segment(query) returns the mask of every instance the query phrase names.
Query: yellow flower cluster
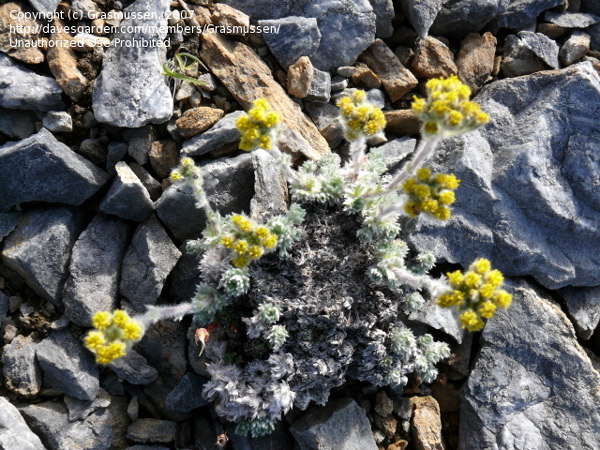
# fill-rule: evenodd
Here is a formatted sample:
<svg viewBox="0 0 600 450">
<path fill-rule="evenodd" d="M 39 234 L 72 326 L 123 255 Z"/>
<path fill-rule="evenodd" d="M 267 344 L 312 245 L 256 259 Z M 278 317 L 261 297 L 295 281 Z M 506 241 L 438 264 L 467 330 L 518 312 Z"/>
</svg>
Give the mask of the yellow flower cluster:
<svg viewBox="0 0 600 450">
<path fill-rule="evenodd" d="M 239 146 L 240 150 L 250 151 L 259 148 L 269 150 L 273 148 L 275 144 L 275 135 L 281 120 L 279 114 L 272 109 L 266 99 L 259 99 L 254 102 L 254 106 L 245 114 L 239 117 L 236 122 L 236 127 L 242 136 Z"/>
<path fill-rule="evenodd" d="M 424 124 L 423 129 L 424 134 L 434 135 L 451 136 L 462 134 L 489 122 L 489 115 L 482 111 L 477 103 L 469 100 L 471 93 L 470 88 L 461 82 L 455 74 L 447 78 L 430 79 L 426 84 L 427 98 L 419 98 L 415 96 L 412 105 L 412 110 Z"/>
<path fill-rule="evenodd" d="M 437 304 L 442 307 L 457 307 L 461 312 L 460 319 L 462 327 L 470 331 L 480 331 L 485 325 L 484 320 L 494 316 L 498 307 L 508 308 L 512 301 L 512 295 L 500 288 L 504 280 L 503 274 L 498 270 L 492 270 L 490 261 L 480 257 L 470 266 L 469 271 L 463 274 L 460 270 L 446 274 L 452 288 L 451 292 L 445 293 L 438 297 Z"/>
<path fill-rule="evenodd" d="M 384 113 L 378 108 L 367 101 L 365 91 L 361 90 L 356 90 L 353 94 L 340 99 L 337 104 L 340 109 L 341 117 L 344 123 L 346 138 L 351 141 L 355 140 L 359 137 L 365 135 L 370 136 L 378 133 L 385 128 L 386 122 Z"/>
<path fill-rule="evenodd" d="M 431 170 L 427 168 L 420 168 L 417 172 L 417 176 L 407 179 L 403 184 L 403 191 L 409 195 L 409 200 L 405 206 L 405 212 L 412 217 L 416 217 L 422 212 L 428 213 L 441 220 L 448 220 L 451 216 L 451 211 L 449 206 L 455 202 L 455 191 L 461 182 L 452 174 L 432 174 Z"/>
<path fill-rule="evenodd" d="M 265 226 L 257 225 L 256 223 L 240 214 L 236 214 L 231 217 L 231 232 L 221 238 L 221 244 L 232 251 L 235 256 L 232 261 L 233 265 L 239 268 L 246 267 L 252 260 L 260 258 L 265 252 L 274 249 L 277 244 L 277 235 L 271 233 Z"/>
<path fill-rule="evenodd" d="M 179 166 L 172 170 L 169 177 L 170 181 L 173 183 L 187 179 L 194 179 L 200 176 L 198 167 L 195 164 L 193 159 L 189 157 L 182 157 Z"/>
<path fill-rule="evenodd" d="M 85 346 L 95 354 L 97 363 L 105 365 L 121 357 L 126 355 L 128 350 L 133 344 L 141 339 L 144 333 L 144 328 L 139 322 L 129 316 L 125 311 L 115 309 L 114 313 L 103 311 L 98 312 L 93 316 L 92 321 L 95 330 L 89 331 L 84 340 Z"/>
</svg>

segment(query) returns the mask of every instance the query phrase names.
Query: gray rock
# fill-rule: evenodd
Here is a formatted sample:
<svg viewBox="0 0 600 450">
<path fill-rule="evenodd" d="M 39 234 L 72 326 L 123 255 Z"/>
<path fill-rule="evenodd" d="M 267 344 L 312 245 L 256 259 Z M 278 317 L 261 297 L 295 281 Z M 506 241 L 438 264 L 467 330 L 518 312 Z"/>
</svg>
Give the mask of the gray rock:
<svg viewBox="0 0 600 450">
<path fill-rule="evenodd" d="M 282 421 L 278 421 L 275 426 L 275 429 L 270 434 L 255 438 L 248 436 L 242 436 L 235 433 L 228 434 L 234 450 L 273 450 L 294 449 L 296 444 L 293 437 L 288 430 L 287 424 Z M 213 433 L 214 436 L 221 434 L 220 433 Z"/>
<path fill-rule="evenodd" d="M 137 345 L 136 350 L 145 357 L 148 361 L 159 373 L 160 381 L 165 389 L 163 402 L 187 371 L 187 365 L 186 350 L 187 344 L 186 335 L 187 327 L 180 322 L 170 321 L 165 321 L 148 328 L 142 341 Z M 148 393 L 148 388 L 145 388 L 143 392 Z M 151 386 L 159 385 L 158 381 Z"/>
<path fill-rule="evenodd" d="M 125 390 L 118 378 L 114 373 L 109 373 L 102 377 L 101 383 L 101 387 L 107 391 L 107 392 L 113 396 L 122 396 L 125 394 Z"/>
<path fill-rule="evenodd" d="M 63 111 L 49 111 L 43 118 L 43 126 L 52 132 L 71 132 L 73 129 L 72 118 L 67 112 Z"/>
<path fill-rule="evenodd" d="M 331 80 L 331 92 L 336 92 L 341 91 L 347 88 L 348 84 L 348 79 L 340 76 L 334 76 Z"/>
<path fill-rule="evenodd" d="M 0 397 L 0 450 L 46 450 L 46 448 L 39 439 L 37 435 L 32 432 L 18 410 L 4 397 Z"/>
<path fill-rule="evenodd" d="M 39 111 L 54 111 L 63 109 L 62 95 L 63 91 L 53 78 L 39 75 L 32 71 L 13 61 L 10 57 L 0 54 L 0 107 L 11 109 L 19 109 Z"/>
<path fill-rule="evenodd" d="M 173 299 L 176 303 L 187 302 L 192 298 L 196 290 L 197 282 L 201 276 L 199 265 L 200 259 L 194 253 L 186 251 L 186 244 L 181 244 L 180 249 L 182 255 L 171 274 L 171 281 L 168 294 L 169 298 Z"/>
<path fill-rule="evenodd" d="M 101 387 L 96 398 L 90 401 L 86 401 L 71 397 L 67 395 L 64 396 L 64 401 L 68 411 L 68 418 L 71 423 L 79 420 L 84 420 L 97 410 L 100 409 L 107 408 L 111 403 L 111 398 L 109 393 L 103 389 Z"/>
<path fill-rule="evenodd" d="M 509 309 L 500 311 L 487 325 L 481 337 L 481 348 L 475 361 L 475 365 L 461 394 L 459 449 L 488 450 L 492 442 L 500 448 L 514 448 L 551 449 L 558 443 L 562 448 L 579 449 L 600 447 L 600 438 L 598 418 L 600 411 L 596 389 L 600 384 L 600 375 L 593 367 L 589 358 L 577 342 L 571 325 L 559 306 L 544 298 L 523 282 L 513 288 L 514 301 Z"/>
<path fill-rule="evenodd" d="M 547 11 L 544 15 L 544 19 L 549 22 L 564 28 L 585 28 L 600 23 L 600 16 L 587 13 L 574 13 L 551 11 Z"/>
<path fill-rule="evenodd" d="M 118 359 L 110 364 L 109 366 L 118 377 L 129 383 L 136 385 L 144 385 L 149 384 L 156 380 L 158 373 L 155 368 L 148 364 L 148 360 L 144 357 L 134 350 L 130 350 L 126 356 Z"/>
<path fill-rule="evenodd" d="M 486 24 L 499 14 L 505 10 L 510 0 L 449 0 L 444 2 L 436 17 L 430 29 L 430 34 L 437 35 L 465 35 L 469 33 L 480 31 Z M 422 21 L 426 24 L 430 17 L 438 6 L 438 2 L 430 0 L 425 3 L 432 6 L 427 9 L 421 6 L 420 10 L 425 10 Z M 415 31 L 420 32 L 416 27 Z M 406 2 L 411 0 L 402 0 Z"/>
<path fill-rule="evenodd" d="M 56 10 L 60 1 L 61 0 L 29 0 L 29 3 L 39 12 L 46 15 L 51 16 Z"/>
<path fill-rule="evenodd" d="M 503 60 L 501 66 L 502 73 L 508 77 L 515 77 L 532 74 L 546 69 L 547 67 L 525 43 L 515 35 L 508 35 L 505 40 Z"/>
<path fill-rule="evenodd" d="M 137 229 L 123 261 L 120 289 L 120 293 L 132 302 L 134 309 L 141 311 L 145 309 L 145 305 L 153 305 L 160 295 L 167 277 L 176 264 L 181 254 L 173 243 L 156 217 L 152 216 L 149 220 L 140 225 Z"/>
<path fill-rule="evenodd" d="M 175 439 L 177 431 L 177 423 L 170 421 L 147 418 L 145 419 L 139 419 L 130 425 L 127 432 L 127 438 L 135 442 L 142 443 L 166 443 L 173 442 Z"/>
<path fill-rule="evenodd" d="M 413 28 L 421 38 L 425 38 L 428 34 L 429 29 L 435 20 L 442 7 L 445 2 L 444 0 L 401 0 L 403 11 Z"/>
<path fill-rule="evenodd" d="M 117 172 L 115 167 L 117 163 L 121 161 L 125 157 L 128 148 L 127 144 L 123 143 L 112 142 L 108 144 L 107 154 L 106 169 L 110 176 L 115 176 Z"/>
<path fill-rule="evenodd" d="M 295 421 L 289 430 L 300 445 L 301 450 L 321 449 L 330 448 L 338 450 L 377 450 L 377 445 L 372 434 L 370 424 L 365 411 L 350 397 L 331 401 L 324 407 L 311 407 L 300 419 Z"/>
<path fill-rule="evenodd" d="M 600 24 L 589 27 L 589 28 L 586 29 L 586 32 L 589 33 L 591 40 L 591 48 L 595 49 L 596 50 L 600 50 Z"/>
<path fill-rule="evenodd" d="M 244 111 L 236 111 L 226 115 L 208 130 L 193 137 L 182 143 L 181 156 L 200 156 L 222 148 L 227 145 L 239 142 L 240 138 L 240 134 L 235 125 L 237 119 L 244 114 Z"/>
<path fill-rule="evenodd" d="M 510 2 L 500 1 L 505 7 L 503 11 L 497 16 L 497 23 L 499 27 L 514 29 L 521 29 L 535 21 L 538 15 L 542 12 L 562 4 L 564 0 L 511 0 Z"/>
<path fill-rule="evenodd" d="M 250 203 L 251 216 L 260 221 L 264 221 L 273 216 L 286 213 L 288 206 L 288 192 L 287 181 L 280 167 L 275 160 L 276 156 L 265 150 L 260 149 L 252 153 L 252 162 L 254 167 L 255 183 L 254 188 L 255 194 Z"/>
<path fill-rule="evenodd" d="M 600 321 L 600 287 L 589 287 L 579 288 L 567 287 L 560 291 L 565 301 L 567 307 L 568 313 L 571 318 L 578 336 L 583 339 L 587 340 L 592 336 Z"/>
<path fill-rule="evenodd" d="M 562 64 L 566 65 L 570 65 L 587 54 L 590 48 L 590 35 L 576 29 L 569 38 L 562 46 L 559 53 L 559 58 Z"/>
<path fill-rule="evenodd" d="M 33 431 L 40 436 L 50 450 L 108 450 L 111 446 L 115 432 L 118 427 L 117 419 L 109 409 L 99 409 L 82 421 L 69 422 L 68 411 L 63 402 L 55 400 L 27 406 L 19 410 Z"/>
<path fill-rule="evenodd" d="M 376 37 L 384 39 L 392 36 L 394 30 L 392 22 L 395 16 L 394 6 L 392 0 L 369 0 L 370 2 L 376 17 Z"/>
<path fill-rule="evenodd" d="M 79 15 L 80 17 L 88 19 L 94 19 L 99 12 L 100 12 L 100 8 L 91 0 L 73 0 L 71 8 L 73 12 Z"/>
<path fill-rule="evenodd" d="M 172 410 L 186 413 L 201 407 L 206 406 L 211 403 L 202 397 L 202 390 L 205 384 L 209 380 L 193 373 L 186 373 L 175 387 L 169 394 L 166 399 L 166 406 Z"/>
<path fill-rule="evenodd" d="M 358 56 L 374 42 L 376 27 L 376 19 L 371 6 L 366 0 L 344 0 L 330 1 L 324 0 L 307 5 L 304 14 L 308 17 L 315 17 L 318 21 L 322 36 L 318 50 L 311 58 L 313 65 L 319 70 L 330 70 L 342 66 L 352 65 Z"/>
<path fill-rule="evenodd" d="M 14 212 L 0 213 L 0 243 L 4 237 L 8 236 L 21 220 L 23 216 L 22 212 L 16 211 L 12 211 Z"/>
<path fill-rule="evenodd" d="M 307 100 L 316 102 L 327 103 L 330 101 L 331 95 L 331 76 L 329 72 L 322 71 L 317 69 L 313 69 L 314 71 L 313 79 L 308 93 L 306 97 Z"/>
<path fill-rule="evenodd" d="M 51 332 L 49 336 L 40 342 L 37 346 L 37 357 L 44 373 L 44 385 L 55 388 L 66 394 L 81 400 L 93 400 L 99 392 L 98 370 L 91 352 L 86 349 L 80 341 L 75 339 L 69 331 L 65 330 Z"/>
<path fill-rule="evenodd" d="M 454 309 L 450 308 L 441 308 L 432 302 L 426 302 L 420 310 L 409 313 L 409 320 L 424 324 L 434 329 L 439 330 L 452 337 L 460 345 L 467 334 L 465 330 L 461 328 L 459 318 Z"/>
<path fill-rule="evenodd" d="M 295 63 L 300 57 L 305 56 L 312 57 L 318 49 L 321 39 L 321 34 L 315 18 L 309 18 L 293 16 L 280 19 L 268 20 L 262 20 L 257 23 L 261 26 L 275 26 L 279 27 L 279 33 L 263 33 L 263 38 L 273 54 L 281 64 L 284 69 Z"/>
<path fill-rule="evenodd" d="M 468 266 L 476 256 L 487 257 L 506 275 L 531 275 L 550 290 L 566 286 L 600 286 L 599 257 L 600 238 L 593 224 L 600 223 L 600 187 L 589 182 L 599 170 L 595 150 L 600 144 L 600 126 L 591 118 L 600 99 L 600 77 L 591 64 L 587 62 L 574 65 L 564 70 L 541 73 L 521 78 L 498 81 L 484 88 L 475 98 L 491 116 L 491 123 L 480 130 L 446 141 L 436 152 L 439 156 L 431 169 L 454 173 L 462 180 L 452 218 L 444 226 L 428 225 L 421 221 L 411 238 L 419 251 L 430 251 L 438 257 Z"/>
<path fill-rule="evenodd" d="M 318 48 L 311 58 L 313 65 L 321 70 L 328 70 L 342 66 L 352 65 L 360 53 L 371 45 L 374 41 L 376 29 L 376 18 L 371 5 L 367 0 L 318 0 L 310 2 L 301 2 L 290 0 L 285 0 L 275 3 L 265 0 L 249 2 L 245 0 L 228 0 L 224 2 L 246 13 L 254 19 L 278 19 L 283 17 L 294 16 L 317 19 L 321 35 L 321 40 Z"/>
<path fill-rule="evenodd" d="M 116 308 L 121 265 L 127 245 L 129 228 L 128 224 L 116 218 L 98 214 L 79 237 L 73 248 L 70 264 L 70 274 L 65 284 L 63 292 L 63 302 L 65 309 L 65 314 L 73 323 L 87 327 L 91 326 L 91 316 L 98 311 L 111 311 Z"/>
<path fill-rule="evenodd" d="M 68 264 L 71 254 L 71 250 L 77 238 L 85 226 L 83 213 L 73 208 L 63 207 L 47 207 L 27 212 L 15 230 L 5 239 L 2 254 L 2 260 L 7 266 L 21 275 L 29 287 L 42 297 L 50 301 L 56 306 L 60 306 L 63 286 L 68 276 Z"/>
<path fill-rule="evenodd" d="M 5 294 L 1 291 L 0 292 L 0 320 L 6 315 L 9 309 L 9 303 L 10 303 L 9 299 L 10 297 Z"/>
<path fill-rule="evenodd" d="M 32 111 L 22 111 L 0 108 L 0 132 L 10 139 L 25 139 L 36 132 L 36 126 L 37 116 Z"/>
<path fill-rule="evenodd" d="M 581 0 L 581 12 L 586 12 L 600 15 L 600 4 L 595 0 Z"/>
<path fill-rule="evenodd" d="M 124 219 L 141 222 L 145 220 L 152 214 L 153 208 L 153 203 L 148 192 L 140 180 L 126 163 L 122 161 L 116 164 L 115 168 L 117 175 L 112 184 L 108 192 L 100 203 L 99 207 L 100 211 L 120 217 Z"/>
<path fill-rule="evenodd" d="M 172 186 L 168 187 L 154 205 L 156 213 L 175 238 L 181 241 L 189 239 L 195 239 L 201 237 L 206 221 L 206 216 L 203 209 L 197 206 L 193 190 L 190 186 Z"/>
<path fill-rule="evenodd" d="M 168 447 L 151 445 L 136 445 L 128 447 L 124 450 L 170 450 Z"/>
<path fill-rule="evenodd" d="M 544 62 L 553 69 L 558 69 L 559 65 L 558 56 L 559 52 L 559 48 L 556 42 L 545 35 L 541 33 L 537 33 L 526 31 L 520 31 L 517 35 L 525 45 L 529 49 Z"/>
<path fill-rule="evenodd" d="M 235 212 L 248 212 L 251 199 L 254 195 L 254 174 L 251 154 L 244 153 L 234 158 L 221 158 L 201 165 L 204 178 L 204 188 L 211 206 L 223 215 Z M 187 187 L 169 186 L 155 205 L 155 209 L 160 219 L 169 229 L 176 239 L 180 240 L 191 239 L 200 237 L 204 227 L 206 219 L 204 211 L 195 205 L 196 201 L 192 191 Z"/>
<path fill-rule="evenodd" d="M 72 151 L 65 145 L 60 142 L 45 128 L 36 134 L 19 142 L 10 142 L 0 147 L 0 190 L 3 194 L 0 198 L 0 211 L 5 211 L 23 202 L 39 201 L 53 203 L 64 203 L 74 205 L 80 205 L 95 193 L 108 179 L 107 174 L 90 162 Z"/>
<path fill-rule="evenodd" d="M 122 21 L 121 28 L 114 36 L 111 47 L 107 48 L 103 61 L 102 71 L 95 83 L 93 94 L 93 103 L 94 115 L 99 122 L 121 127 L 136 128 L 151 123 L 163 123 L 169 120 L 172 114 L 173 102 L 171 94 L 162 70 L 162 65 L 166 59 L 166 47 L 142 47 L 134 45 L 115 45 L 118 39 L 125 44 L 140 44 L 146 41 L 157 42 L 166 38 L 167 14 L 170 10 L 169 0 L 137 0 L 123 11 L 127 13 L 147 13 L 151 18 L 144 17 L 138 18 L 133 16 Z M 134 35 L 126 32 L 127 26 L 141 26 L 145 31 Z"/>
<path fill-rule="evenodd" d="M 77 152 L 82 156 L 89 160 L 98 166 L 106 166 L 108 150 L 104 145 L 100 139 L 84 139 L 79 145 Z"/>
<path fill-rule="evenodd" d="M 5 378 L 5 382 L 8 389 L 22 396 L 29 396 L 36 395 L 40 391 L 42 384 L 42 376 L 40 368 L 35 358 L 36 354 L 36 345 L 31 336 L 26 337 L 19 335 L 3 348 L 2 358 L 3 374 Z"/>
<path fill-rule="evenodd" d="M 131 169 L 140 180 L 150 195 L 150 198 L 154 201 L 159 199 L 163 191 L 161 184 L 142 166 L 134 162 L 130 163 Z"/>
<path fill-rule="evenodd" d="M 375 151 L 383 154 L 386 158 L 386 162 L 389 172 L 394 172 L 398 169 L 398 165 L 405 159 L 415 151 L 417 140 L 406 136 L 405 137 L 397 138 L 371 150 L 371 152 Z"/>
<path fill-rule="evenodd" d="M 124 131 L 123 136 L 129 145 L 127 150 L 130 156 L 133 157 L 138 164 L 142 165 L 148 163 L 148 155 L 152 147 L 152 143 L 156 140 L 156 131 L 153 125 L 146 125 L 146 126 L 139 128 L 127 130 Z"/>
</svg>

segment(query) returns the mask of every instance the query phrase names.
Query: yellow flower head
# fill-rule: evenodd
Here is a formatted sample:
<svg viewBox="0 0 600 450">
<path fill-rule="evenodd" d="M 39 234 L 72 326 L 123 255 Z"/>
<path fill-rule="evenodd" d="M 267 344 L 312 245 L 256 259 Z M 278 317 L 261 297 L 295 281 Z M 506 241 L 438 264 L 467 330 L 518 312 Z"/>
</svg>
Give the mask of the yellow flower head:
<svg viewBox="0 0 600 450">
<path fill-rule="evenodd" d="M 241 134 L 241 138 L 239 147 L 241 150 L 250 151 L 257 148 L 261 148 L 269 150 L 273 148 L 276 143 L 276 137 L 281 119 L 279 114 L 273 110 L 266 99 L 259 99 L 254 102 L 253 107 L 249 111 L 238 118 L 236 122 L 236 127 Z"/>
<path fill-rule="evenodd" d="M 408 196 L 408 200 L 405 206 L 405 210 L 412 218 L 423 212 L 443 221 L 451 218 L 451 211 L 449 206 L 455 202 L 456 198 L 455 193 L 452 191 L 458 187 L 459 181 L 453 174 L 433 174 L 429 168 L 425 167 L 417 169 L 415 177 L 408 178 L 402 185 L 403 190 Z"/>
<path fill-rule="evenodd" d="M 263 255 L 264 251 L 262 247 L 254 245 L 248 250 L 248 255 L 250 258 L 255 259 L 259 258 Z"/>
<path fill-rule="evenodd" d="M 269 230 L 265 227 L 263 226 L 257 228 L 255 233 L 258 238 L 260 239 L 264 239 L 268 237 L 270 233 L 269 234 Z"/>
<path fill-rule="evenodd" d="M 364 136 L 371 136 L 379 133 L 385 128 L 386 122 L 385 116 L 381 109 L 368 102 L 366 94 L 363 90 L 355 90 L 351 95 L 341 98 L 337 103 L 344 126 L 346 139 L 352 141 Z"/>
<path fill-rule="evenodd" d="M 469 331 L 477 331 L 483 328 L 486 320 L 492 318 L 499 307 L 508 309 L 512 300 L 511 294 L 500 288 L 503 281 L 502 273 L 496 269 L 492 270 L 491 261 L 480 257 L 470 265 L 468 272 L 464 274 L 460 271 L 446 273 L 451 290 L 443 293 L 437 300 L 437 304 L 442 307 L 456 306 L 461 312 L 461 325 Z"/>
<path fill-rule="evenodd" d="M 232 264 L 237 268 L 241 268 L 245 267 L 249 264 L 251 260 L 249 257 L 245 256 L 240 256 L 233 259 Z"/>
<path fill-rule="evenodd" d="M 476 312 L 470 309 L 461 314 L 460 319 L 462 327 L 472 332 L 478 331 L 482 329 L 485 325 L 484 321 L 480 318 Z"/>
<path fill-rule="evenodd" d="M 233 246 L 234 251 L 240 255 L 245 253 L 248 249 L 248 242 L 245 240 L 238 240 Z"/>
<path fill-rule="evenodd" d="M 444 137 L 453 136 L 465 133 L 489 122 L 489 116 L 481 110 L 478 104 L 469 100 L 471 93 L 470 88 L 461 82 L 455 74 L 447 78 L 430 79 L 426 84 L 427 98 L 414 98 L 412 105 L 412 111 L 424 122 L 423 133 L 427 135 L 440 135 Z"/>
<path fill-rule="evenodd" d="M 112 313 L 105 311 L 97 312 L 92 319 L 92 323 L 96 330 L 89 331 L 84 339 L 85 346 L 96 355 L 96 361 L 101 364 L 107 364 L 127 354 L 128 349 L 136 342 L 140 340 L 144 333 L 144 329 L 141 323 L 129 316 L 126 311 L 116 310 Z"/>
<path fill-rule="evenodd" d="M 272 249 L 277 245 L 277 241 L 278 239 L 276 235 L 270 235 L 269 237 L 265 238 L 262 242 L 263 246 L 268 249 Z"/>
<path fill-rule="evenodd" d="M 93 316 L 92 321 L 93 326 L 99 330 L 104 330 L 108 328 L 112 323 L 113 318 L 111 313 L 106 311 L 100 311 Z"/>
</svg>

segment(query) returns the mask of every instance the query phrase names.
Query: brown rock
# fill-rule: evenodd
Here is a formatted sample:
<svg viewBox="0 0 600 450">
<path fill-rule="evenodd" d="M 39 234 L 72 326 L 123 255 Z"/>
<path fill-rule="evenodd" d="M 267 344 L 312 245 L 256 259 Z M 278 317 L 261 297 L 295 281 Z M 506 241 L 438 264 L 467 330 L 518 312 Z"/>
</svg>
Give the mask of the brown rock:
<svg viewBox="0 0 600 450">
<path fill-rule="evenodd" d="M 208 129 L 224 116 L 224 111 L 220 109 L 208 107 L 198 107 L 186 111 L 175 123 L 179 134 L 184 138 L 190 138 Z"/>
<path fill-rule="evenodd" d="M 391 439 L 395 436 L 398 424 L 397 419 L 392 416 L 382 417 L 378 415 L 373 415 L 373 421 L 376 426 L 386 437 L 386 438 Z"/>
<path fill-rule="evenodd" d="M 252 107 L 253 101 L 260 98 L 265 98 L 280 115 L 283 123 L 287 129 L 286 136 L 280 143 L 281 149 L 289 153 L 296 158 L 303 156 L 312 159 L 319 159 L 321 155 L 329 150 L 327 142 L 319 132 L 314 124 L 304 115 L 299 106 L 289 97 L 281 86 L 274 79 L 269 68 L 252 49 L 242 43 L 231 41 L 218 34 L 203 34 L 201 38 L 203 43 L 200 58 L 236 99 L 246 110 Z"/>
<path fill-rule="evenodd" d="M 19 2 L 9 2 L 0 6 L 0 50 L 12 57 L 28 64 L 38 64 L 44 61 L 44 54 L 36 47 L 18 47 L 10 42 L 15 40 L 35 43 L 40 36 L 34 32 L 37 26 L 41 26 L 36 21 L 18 18 L 12 18 L 11 15 L 19 14 L 23 12 L 23 5 Z"/>
<path fill-rule="evenodd" d="M 458 391 L 453 384 L 447 382 L 446 378 L 442 373 L 432 386 L 432 396 L 435 398 L 439 405 L 441 412 L 458 412 L 460 400 Z"/>
<path fill-rule="evenodd" d="M 421 121 L 414 115 L 413 110 L 394 110 L 384 112 L 387 123 L 386 126 L 386 131 L 392 134 L 401 136 L 406 135 L 420 134 Z"/>
<path fill-rule="evenodd" d="M 404 450 L 409 445 L 408 441 L 401 439 L 389 445 L 386 450 Z"/>
<path fill-rule="evenodd" d="M 411 47 L 399 46 L 394 50 L 394 52 L 401 62 L 405 67 L 410 67 L 414 58 L 414 52 Z"/>
<path fill-rule="evenodd" d="M 537 32 L 544 34 L 552 39 L 556 39 L 560 37 L 565 34 L 565 29 L 555 24 L 549 23 L 541 23 L 537 25 Z"/>
<path fill-rule="evenodd" d="M 413 437 L 416 450 L 446 450 L 441 433 L 442 428 L 439 405 L 433 397 L 427 396 L 425 397 L 411 397 L 411 403 L 413 407 L 412 428 Z"/>
<path fill-rule="evenodd" d="M 200 27 L 201 26 L 212 24 L 212 20 L 210 11 L 208 8 L 201 6 L 194 6 L 193 8 L 194 14 L 194 18 Z"/>
<path fill-rule="evenodd" d="M 358 62 L 352 76 L 352 80 L 357 86 L 362 87 L 368 89 L 379 88 L 382 83 L 378 76 L 370 69 L 365 65 Z"/>
<path fill-rule="evenodd" d="M 386 395 L 385 391 L 382 390 L 377 393 L 375 400 L 375 412 L 383 417 L 391 415 L 393 411 L 394 405 L 392 400 Z"/>
<path fill-rule="evenodd" d="M 72 40 L 72 36 L 63 30 L 64 23 L 57 19 L 52 23 L 58 32 L 51 35 L 51 39 L 54 41 L 55 45 L 50 46 L 47 52 L 47 57 L 50 70 L 57 82 L 66 94 L 75 102 L 80 102 L 86 94 L 92 94 L 88 90 L 89 84 L 89 80 L 82 74 L 77 65 L 77 57 L 75 53 L 68 43 Z M 60 41 L 63 41 L 62 46 Z"/>
<path fill-rule="evenodd" d="M 458 69 L 458 73 L 463 82 L 470 86 L 474 93 L 480 89 L 491 74 L 494 68 L 494 63 L 497 40 L 491 33 L 487 32 L 482 36 L 475 33 L 471 33 L 465 37 L 456 56 L 456 65 Z"/>
<path fill-rule="evenodd" d="M 228 5 L 221 3 L 215 5 L 212 15 L 212 20 L 214 24 L 223 27 L 234 27 L 226 34 L 237 35 L 245 35 L 243 28 L 248 28 L 250 24 L 250 19 L 248 15 Z"/>
<path fill-rule="evenodd" d="M 428 78 L 447 77 L 458 72 L 458 70 L 454 62 L 454 55 L 446 45 L 439 40 L 430 36 L 418 41 L 415 48 L 415 54 L 412 66 L 412 71 L 417 77 L 424 78 Z"/>
<path fill-rule="evenodd" d="M 307 96 L 313 81 L 314 73 L 314 68 L 309 57 L 303 56 L 295 63 L 288 68 L 287 77 L 287 90 L 289 94 L 299 98 L 304 98 Z"/>
<path fill-rule="evenodd" d="M 179 161 L 179 153 L 175 141 L 169 140 L 165 140 L 161 141 L 157 141 L 153 142 L 148 156 L 153 170 L 160 179 L 167 177 L 172 169 L 178 165 Z"/>
<path fill-rule="evenodd" d="M 376 39 L 373 45 L 366 50 L 361 54 L 360 59 L 378 76 L 391 99 L 394 103 L 417 86 L 418 82 L 414 75 L 407 69 L 402 64 L 398 58 L 388 46 L 380 39 Z"/>
</svg>

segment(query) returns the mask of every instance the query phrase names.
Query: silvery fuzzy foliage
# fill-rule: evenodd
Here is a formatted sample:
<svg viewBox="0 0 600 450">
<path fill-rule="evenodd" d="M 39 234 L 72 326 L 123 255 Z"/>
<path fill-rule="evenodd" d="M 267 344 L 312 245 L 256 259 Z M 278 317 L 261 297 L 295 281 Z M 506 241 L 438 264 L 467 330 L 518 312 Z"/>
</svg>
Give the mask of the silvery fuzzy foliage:
<svg viewBox="0 0 600 450">
<path fill-rule="evenodd" d="M 393 291 L 383 284 L 373 282 L 368 275 L 369 269 L 377 265 L 380 256 L 377 249 L 363 243 L 356 236 L 360 224 L 344 211 L 342 206 L 323 208 L 308 206 L 303 243 L 292 250 L 290 259 L 285 261 L 268 260 L 250 268 L 255 287 L 248 293 L 250 304 L 261 304 L 265 298 L 281 309 L 280 324 L 286 327 L 289 335 L 281 350 L 293 356 L 295 371 L 289 382 L 291 389 L 296 393 L 295 406 L 305 410 L 310 403 L 325 404 L 332 388 L 342 385 L 348 376 L 380 386 L 404 384 L 409 373 L 415 372 L 429 382 L 436 374 L 434 364 L 448 355 L 448 347 L 429 338 L 416 337 L 402 322 L 404 294 L 398 289 Z M 406 248 L 399 244 L 394 250 L 406 271 Z M 257 321 L 256 314 L 248 323 L 250 330 Z M 413 296 L 411 303 L 419 303 L 419 298 Z M 413 265 L 422 265 L 416 258 Z"/>
<path fill-rule="evenodd" d="M 246 293 L 250 287 L 250 277 L 247 268 L 230 268 L 223 273 L 219 282 L 219 287 L 225 290 L 228 296 L 237 297 Z"/>
<path fill-rule="evenodd" d="M 241 424 L 239 429 L 240 433 L 249 432 L 254 436 L 272 431 L 274 422 L 278 420 L 292 408 L 295 394 L 290 388 L 288 381 L 294 370 L 292 355 L 280 352 L 272 354 L 267 360 L 251 361 L 243 368 L 220 361 L 208 365 L 207 370 L 211 376 L 210 381 L 206 383 L 203 389 L 203 394 L 206 399 L 214 401 L 217 414 L 227 420 Z"/>
<path fill-rule="evenodd" d="M 280 307 L 270 303 L 263 303 L 254 311 L 254 315 L 250 318 L 245 318 L 241 320 L 247 325 L 247 334 L 250 339 L 256 339 L 262 337 L 268 342 L 271 348 L 275 351 L 279 350 L 286 340 L 288 333 L 284 326 L 275 324 L 280 319 L 281 312 Z"/>
<path fill-rule="evenodd" d="M 229 299 L 219 291 L 207 283 L 202 282 L 197 286 L 196 291 L 192 300 L 193 313 L 195 322 L 200 326 L 205 326 L 213 322 L 217 314 L 229 304 Z"/>
<path fill-rule="evenodd" d="M 302 236 L 302 230 L 300 226 L 303 222 L 305 215 L 304 209 L 297 204 L 291 204 L 288 212 L 284 215 L 277 216 L 269 220 L 266 226 L 271 232 L 277 235 L 278 239 L 277 246 L 278 254 L 280 258 L 285 258 L 289 257 L 289 252 L 293 245 Z"/>
</svg>

